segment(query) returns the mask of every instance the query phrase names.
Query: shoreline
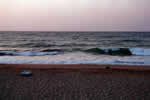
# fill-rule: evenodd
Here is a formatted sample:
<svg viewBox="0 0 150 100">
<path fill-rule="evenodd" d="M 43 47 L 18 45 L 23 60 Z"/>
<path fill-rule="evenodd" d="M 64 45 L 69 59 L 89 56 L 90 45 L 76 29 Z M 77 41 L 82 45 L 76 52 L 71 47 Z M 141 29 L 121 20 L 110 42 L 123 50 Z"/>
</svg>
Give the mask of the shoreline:
<svg viewBox="0 0 150 100">
<path fill-rule="evenodd" d="M 23 69 L 38 70 L 48 70 L 63 71 L 92 71 L 107 70 L 120 70 L 135 71 L 150 71 L 150 65 L 111 65 L 107 64 L 103 65 L 89 64 L 0 64 L 0 69 Z"/>
</svg>

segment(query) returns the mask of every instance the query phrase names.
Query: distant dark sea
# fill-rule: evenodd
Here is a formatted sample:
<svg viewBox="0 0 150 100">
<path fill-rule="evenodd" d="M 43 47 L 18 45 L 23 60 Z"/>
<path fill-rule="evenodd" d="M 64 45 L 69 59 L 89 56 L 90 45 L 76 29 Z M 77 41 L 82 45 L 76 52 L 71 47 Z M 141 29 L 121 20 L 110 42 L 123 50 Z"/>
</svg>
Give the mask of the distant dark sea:
<svg viewBox="0 0 150 100">
<path fill-rule="evenodd" d="M 143 64 L 145 65 L 150 64 L 149 59 L 150 61 L 150 32 L 0 32 L 0 63 L 3 64 L 37 64 L 135 64 L 139 65 Z"/>
</svg>

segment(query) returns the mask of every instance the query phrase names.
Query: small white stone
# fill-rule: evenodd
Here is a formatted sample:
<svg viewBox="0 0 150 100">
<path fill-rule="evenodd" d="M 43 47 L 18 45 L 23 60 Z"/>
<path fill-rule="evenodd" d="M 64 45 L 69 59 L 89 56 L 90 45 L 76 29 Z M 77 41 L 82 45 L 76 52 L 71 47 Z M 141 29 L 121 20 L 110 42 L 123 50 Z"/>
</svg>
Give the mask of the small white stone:
<svg viewBox="0 0 150 100">
<path fill-rule="evenodd" d="M 28 70 L 26 70 L 20 73 L 22 76 L 31 76 L 32 75 L 32 71 Z"/>
</svg>

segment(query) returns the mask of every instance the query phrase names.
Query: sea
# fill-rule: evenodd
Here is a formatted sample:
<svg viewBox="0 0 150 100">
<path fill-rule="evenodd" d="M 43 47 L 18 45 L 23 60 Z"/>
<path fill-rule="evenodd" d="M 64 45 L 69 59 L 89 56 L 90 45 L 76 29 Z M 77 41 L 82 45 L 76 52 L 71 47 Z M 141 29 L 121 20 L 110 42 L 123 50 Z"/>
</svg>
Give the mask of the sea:
<svg viewBox="0 0 150 100">
<path fill-rule="evenodd" d="M 125 65 L 150 65 L 150 32 L 26 32 L 10 32 L 12 31 L 6 32 L 7 31 L 3 32 L 0 32 L 0 64 L 109 64 L 114 65 L 112 64 Z"/>
</svg>

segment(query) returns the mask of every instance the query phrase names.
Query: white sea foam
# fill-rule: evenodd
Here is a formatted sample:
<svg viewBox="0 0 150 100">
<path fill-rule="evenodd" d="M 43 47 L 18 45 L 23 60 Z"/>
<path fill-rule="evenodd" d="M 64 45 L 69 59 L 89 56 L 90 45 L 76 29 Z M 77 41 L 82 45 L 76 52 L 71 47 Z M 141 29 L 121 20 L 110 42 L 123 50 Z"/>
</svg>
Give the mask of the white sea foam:
<svg viewBox="0 0 150 100">
<path fill-rule="evenodd" d="M 124 56 L 126 57 L 121 56 L 117 56 L 101 55 L 94 55 L 81 52 L 78 52 L 74 53 L 70 53 L 58 55 L 41 56 L 0 56 L 0 63 L 3 64 L 119 64 L 136 65 L 150 65 L 150 56 Z"/>
<path fill-rule="evenodd" d="M 132 56 L 120 56 L 102 55 L 103 54 L 94 55 L 89 53 L 81 52 L 72 52 L 68 53 L 54 52 L 47 52 L 29 51 L 0 51 L 0 53 L 4 53 L 9 55 L 4 56 L 0 56 L 0 63 L 3 64 L 119 64 L 136 65 L 150 65 L 150 49 L 140 48 L 129 48 L 129 49 L 132 54 Z M 118 48 L 101 48 L 101 50 L 105 50 L 107 53 L 109 49 L 110 50 L 115 51 L 120 49 Z M 14 56 L 8 56 L 10 55 L 16 55 Z M 57 55 L 58 54 L 60 55 Z"/>
<path fill-rule="evenodd" d="M 150 49 L 142 48 L 130 48 L 130 52 L 131 51 L 133 55 L 138 55 L 145 56 L 149 56 L 150 54 Z"/>
</svg>

